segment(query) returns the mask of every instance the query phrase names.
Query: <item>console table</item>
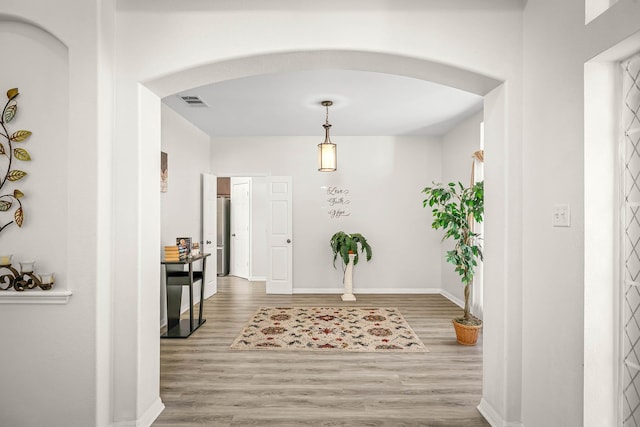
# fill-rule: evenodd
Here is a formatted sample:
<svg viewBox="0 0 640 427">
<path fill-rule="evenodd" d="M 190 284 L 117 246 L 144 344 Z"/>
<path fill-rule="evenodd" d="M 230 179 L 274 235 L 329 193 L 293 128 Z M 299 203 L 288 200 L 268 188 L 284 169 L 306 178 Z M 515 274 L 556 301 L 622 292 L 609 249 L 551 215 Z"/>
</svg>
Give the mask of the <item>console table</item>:
<svg viewBox="0 0 640 427">
<path fill-rule="evenodd" d="M 204 291 L 205 283 L 206 259 L 210 254 L 206 253 L 182 260 L 178 261 L 167 261 L 163 260 L 161 264 L 165 266 L 167 310 L 167 330 L 160 338 L 187 338 L 201 326 L 207 320 L 203 318 Z M 182 299 L 182 290 L 184 286 L 188 286 L 190 302 L 189 311 L 189 319 L 180 319 L 180 315 Z M 198 319 L 194 319 L 193 312 L 193 283 L 199 280 L 201 281 L 200 294 L 200 301 Z M 202 271 L 193 271 L 193 263 L 202 259 Z M 188 265 L 188 271 L 184 271 L 184 265 Z"/>
</svg>

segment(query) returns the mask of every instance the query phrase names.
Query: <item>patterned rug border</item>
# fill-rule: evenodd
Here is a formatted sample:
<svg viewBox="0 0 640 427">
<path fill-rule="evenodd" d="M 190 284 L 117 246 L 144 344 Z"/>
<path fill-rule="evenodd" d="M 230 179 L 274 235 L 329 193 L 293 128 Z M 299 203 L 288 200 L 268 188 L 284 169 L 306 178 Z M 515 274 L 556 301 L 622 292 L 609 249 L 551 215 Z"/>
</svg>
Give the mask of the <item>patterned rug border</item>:
<svg viewBox="0 0 640 427">
<path fill-rule="evenodd" d="M 305 352 L 348 352 L 371 353 L 428 353 L 430 352 L 397 307 L 350 306 L 339 307 L 323 306 L 259 306 L 250 317 L 241 330 L 239 334 L 229 347 L 229 351 L 274 351 Z M 255 320 L 259 313 L 264 310 L 297 310 L 301 309 L 310 310 L 339 310 L 348 309 L 371 310 L 392 310 L 404 323 L 404 327 L 412 333 L 417 343 L 417 347 L 384 349 L 358 348 L 312 348 L 306 347 L 302 348 L 286 347 L 258 347 L 238 346 L 239 342 L 243 339 L 245 332 Z"/>
</svg>

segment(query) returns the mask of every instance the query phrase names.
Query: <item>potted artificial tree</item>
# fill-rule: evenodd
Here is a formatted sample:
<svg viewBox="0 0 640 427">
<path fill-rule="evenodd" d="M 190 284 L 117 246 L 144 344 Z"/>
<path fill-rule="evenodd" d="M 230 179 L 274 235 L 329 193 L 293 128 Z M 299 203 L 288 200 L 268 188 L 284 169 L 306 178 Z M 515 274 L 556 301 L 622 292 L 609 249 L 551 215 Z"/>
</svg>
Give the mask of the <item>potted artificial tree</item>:
<svg viewBox="0 0 640 427">
<path fill-rule="evenodd" d="M 479 243 L 480 235 L 473 230 L 474 221 L 478 223 L 482 222 L 484 210 L 484 197 L 483 182 L 481 181 L 470 187 L 466 187 L 461 184 L 450 183 L 446 185 L 435 182 L 433 187 L 426 187 L 422 192 L 428 196 L 423 202 L 424 207 L 431 206 L 433 217 L 432 229 L 443 229 L 444 235 L 442 240 L 451 239 L 455 242 L 455 248 L 446 252 L 446 261 L 454 265 L 464 285 L 464 312 L 462 317 L 453 319 L 453 324 L 455 329 L 458 342 L 465 345 L 474 345 L 477 340 L 479 330 L 482 325 L 482 321 L 471 314 L 469 300 L 470 292 L 477 264 L 483 257 L 481 247 Z"/>
<path fill-rule="evenodd" d="M 364 236 L 358 233 L 348 234 L 340 231 L 331 236 L 330 243 L 334 255 L 333 262 L 334 268 L 336 268 L 336 261 L 339 255 L 343 262 L 343 282 L 345 291 L 342 297 L 342 301 L 355 301 L 356 299 L 352 291 L 352 269 L 359 259 L 359 253 L 364 253 L 367 261 L 370 261 L 372 254 L 371 248 Z"/>
</svg>

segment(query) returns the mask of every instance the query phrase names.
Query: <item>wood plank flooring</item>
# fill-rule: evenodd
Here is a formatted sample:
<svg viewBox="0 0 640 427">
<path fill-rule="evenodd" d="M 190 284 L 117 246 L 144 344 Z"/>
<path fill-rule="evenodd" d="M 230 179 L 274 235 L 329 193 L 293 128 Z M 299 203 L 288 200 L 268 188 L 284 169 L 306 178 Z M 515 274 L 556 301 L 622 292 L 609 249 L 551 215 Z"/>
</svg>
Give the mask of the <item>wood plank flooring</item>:
<svg viewBox="0 0 640 427">
<path fill-rule="evenodd" d="M 205 324 L 188 339 L 161 340 L 161 396 L 166 408 L 152 426 L 385 426 L 472 427 L 489 425 L 476 409 L 481 397 L 482 373 L 482 342 L 473 348 L 456 344 L 451 320 L 462 310 L 441 295 L 357 295 L 358 302 L 343 303 L 338 295 L 265 295 L 265 282 L 249 282 L 231 277 L 218 278 L 218 293 L 205 302 Z M 380 306 L 397 307 L 430 351 L 426 353 L 346 353 L 263 351 L 231 351 L 227 349 L 258 307 L 263 306 Z"/>
</svg>

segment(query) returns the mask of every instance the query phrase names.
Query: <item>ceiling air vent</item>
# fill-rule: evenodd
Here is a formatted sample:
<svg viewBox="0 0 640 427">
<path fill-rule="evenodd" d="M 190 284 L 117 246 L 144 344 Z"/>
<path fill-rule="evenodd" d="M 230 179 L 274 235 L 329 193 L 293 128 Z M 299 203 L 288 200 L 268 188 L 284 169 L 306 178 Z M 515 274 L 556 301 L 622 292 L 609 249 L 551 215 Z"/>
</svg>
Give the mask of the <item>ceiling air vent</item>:
<svg viewBox="0 0 640 427">
<path fill-rule="evenodd" d="M 207 107 L 207 104 L 198 97 L 196 96 L 180 96 L 180 97 L 188 106 L 195 107 Z"/>
</svg>

